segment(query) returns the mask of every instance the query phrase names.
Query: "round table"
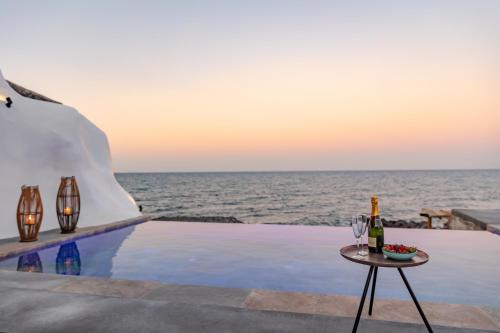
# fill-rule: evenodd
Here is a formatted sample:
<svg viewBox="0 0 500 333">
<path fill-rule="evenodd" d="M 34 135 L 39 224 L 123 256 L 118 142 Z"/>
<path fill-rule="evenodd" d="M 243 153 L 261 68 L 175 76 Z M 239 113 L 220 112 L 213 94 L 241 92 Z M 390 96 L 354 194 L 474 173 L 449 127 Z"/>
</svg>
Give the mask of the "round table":
<svg viewBox="0 0 500 333">
<path fill-rule="evenodd" d="M 369 314 L 371 317 L 378 270 L 379 267 L 393 268 L 397 268 L 425 324 L 429 332 L 434 332 L 426 318 L 410 285 L 403 272 L 402 268 L 418 266 L 427 263 L 429 259 L 429 255 L 423 251 L 417 249 L 417 253 L 411 260 L 403 261 L 399 261 L 386 258 L 383 254 L 373 253 L 369 253 L 367 256 L 361 257 L 357 255 L 357 245 L 350 245 L 344 247 L 340 250 L 340 254 L 346 259 L 356 263 L 370 266 L 356 318 L 352 333 L 356 332 L 370 283 L 373 273 L 373 279 L 371 291 L 371 295 L 369 309 Z"/>
</svg>

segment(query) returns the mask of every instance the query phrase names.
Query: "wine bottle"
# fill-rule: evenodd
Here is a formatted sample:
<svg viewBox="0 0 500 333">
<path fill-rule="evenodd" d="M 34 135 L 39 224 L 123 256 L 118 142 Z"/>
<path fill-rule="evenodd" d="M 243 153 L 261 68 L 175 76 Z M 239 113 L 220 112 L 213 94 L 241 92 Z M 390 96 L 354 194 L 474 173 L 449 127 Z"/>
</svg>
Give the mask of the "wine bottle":
<svg viewBox="0 0 500 333">
<path fill-rule="evenodd" d="M 368 245 L 370 253 L 382 253 L 382 249 L 384 245 L 384 236 L 383 225 L 380 217 L 378 205 L 378 197 L 374 195 L 371 199 L 372 208 L 368 233 Z"/>
</svg>

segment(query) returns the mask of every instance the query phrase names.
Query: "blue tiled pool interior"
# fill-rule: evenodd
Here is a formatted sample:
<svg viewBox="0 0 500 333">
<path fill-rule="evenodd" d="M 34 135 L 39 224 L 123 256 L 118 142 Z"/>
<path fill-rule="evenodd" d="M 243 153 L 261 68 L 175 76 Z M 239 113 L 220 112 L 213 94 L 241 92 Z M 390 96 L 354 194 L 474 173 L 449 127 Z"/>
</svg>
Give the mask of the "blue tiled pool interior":
<svg viewBox="0 0 500 333">
<path fill-rule="evenodd" d="M 0 262 L 0 269 L 59 274 L 106 277 L 120 279 L 159 281 L 169 283 L 293 291 L 360 296 L 369 267 L 349 262 L 338 255 L 341 247 L 354 241 L 351 229 L 344 227 L 223 224 L 153 221 L 117 230 L 15 257 Z M 385 228 L 386 243 L 399 243 L 412 244 L 428 252 L 431 260 L 423 266 L 405 269 L 407 277 L 420 300 L 447 303 L 486 305 L 500 307 L 500 237 L 488 232 L 402 229 Z M 409 299 L 408 293 L 396 270 L 382 267 L 379 271 L 376 294 L 378 298 Z"/>
</svg>

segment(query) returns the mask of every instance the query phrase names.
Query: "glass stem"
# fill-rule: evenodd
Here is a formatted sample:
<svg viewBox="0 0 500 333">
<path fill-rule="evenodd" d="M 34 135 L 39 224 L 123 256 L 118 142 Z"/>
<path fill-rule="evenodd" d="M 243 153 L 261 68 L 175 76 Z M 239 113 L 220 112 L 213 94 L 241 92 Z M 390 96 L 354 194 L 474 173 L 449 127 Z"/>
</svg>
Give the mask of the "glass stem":
<svg viewBox="0 0 500 333">
<path fill-rule="evenodd" d="M 358 256 L 360 253 L 360 239 L 358 238 L 356 238 L 357 252 Z"/>
</svg>

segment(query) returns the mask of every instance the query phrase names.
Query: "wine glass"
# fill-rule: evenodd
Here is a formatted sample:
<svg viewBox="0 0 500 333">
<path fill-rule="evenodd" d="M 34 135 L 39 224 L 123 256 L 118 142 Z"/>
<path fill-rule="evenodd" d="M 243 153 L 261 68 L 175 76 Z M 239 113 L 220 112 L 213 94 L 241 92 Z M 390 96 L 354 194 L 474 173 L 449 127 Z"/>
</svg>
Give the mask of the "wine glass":
<svg viewBox="0 0 500 333">
<path fill-rule="evenodd" d="M 367 230 L 368 222 L 368 217 L 365 215 L 361 215 L 357 217 L 357 225 L 359 230 L 358 230 L 361 234 L 361 250 L 357 253 L 361 256 L 366 256 L 368 255 L 368 251 L 364 250 L 363 247 L 363 237 Z"/>
<path fill-rule="evenodd" d="M 357 250 L 357 254 L 353 257 L 356 258 L 363 258 L 360 251 L 360 240 L 362 236 L 362 233 L 363 229 L 359 227 L 359 224 L 362 224 L 361 220 L 362 221 L 360 216 L 353 216 L 352 218 L 351 225 L 353 232 L 354 235 L 356 239 Z"/>
</svg>

